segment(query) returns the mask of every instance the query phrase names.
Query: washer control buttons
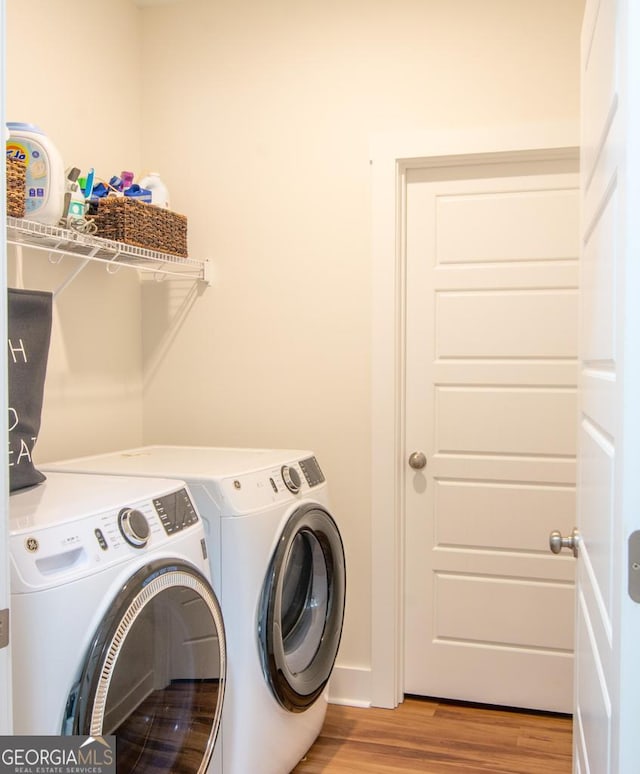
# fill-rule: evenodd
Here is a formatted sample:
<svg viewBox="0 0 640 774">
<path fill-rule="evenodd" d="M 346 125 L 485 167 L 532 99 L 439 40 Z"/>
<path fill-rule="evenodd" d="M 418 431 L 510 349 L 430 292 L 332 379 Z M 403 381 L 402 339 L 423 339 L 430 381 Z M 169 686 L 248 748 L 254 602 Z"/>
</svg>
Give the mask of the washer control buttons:
<svg viewBox="0 0 640 774">
<path fill-rule="evenodd" d="M 135 548 L 142 548 L 147 544 L 150 533 L 150 528 L 147 519 L 141 511 L 131 508 L 126 508 L 121 510 L 118 516 L 118 524 L 121 532 L 126 541 Z"/>
<path fill-rule="evenodd" d="M 97 528 L 93 530 L 99 545 L 102 550 L 105 551 L 108 549 L 108 545 L 101 529 Z"/>
<path fill-rule="evenodd" d="M 39 544 L 37 539 L 33 537 L 28 537 L 25 541 L 25 546 L 28 552 L 33 553 L 37 552 L 39 548 Z"/>
<path fill-rule="evenodd" d="M 296 469 L 285 464 L 281 469 L 282 478 L 288 490 L 295 494 L 300 491 L 301 483 L 300 475 L 298 473 Z"/>
</svg>

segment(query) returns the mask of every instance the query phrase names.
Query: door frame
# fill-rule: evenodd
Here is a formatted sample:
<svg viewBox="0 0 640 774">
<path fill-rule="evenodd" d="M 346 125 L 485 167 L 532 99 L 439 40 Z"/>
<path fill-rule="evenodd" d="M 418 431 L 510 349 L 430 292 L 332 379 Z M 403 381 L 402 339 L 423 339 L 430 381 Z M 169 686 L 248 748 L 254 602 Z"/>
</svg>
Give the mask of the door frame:
<svg viewBox="0 0 640 774">
<path fill-rule="evenodd" d="M 371 663 L 371 705 L 380 707 L 393 708 L 403 701 L 403 655 L 404 624 L 403 617 L 404 555 L 403 541 L 405 514 L 403 498 L 405 466 L 403 459 L 404 440 L 405 264 L 405 198 L 407 170 L 424 166 L 440 167 L 508 161 L 579 158 L 579 127 L 577 117 L 575 122 L 505 126 L 455 132 L 444 129 L 421 133 L 381 135 L 373 137 L 370 144 L 370 161 L 372 168 L 372 379 L 371 406 L 372 414 L 371 501 L 372 549 L 371 594 L 372 598 Z"/>
<path fill-rule="evenodd" d="M 0 458 L 3 474 L 0 478 L 0 496 L 2 519 L 0 530 L 0 609 L 10 609 L 9 556 L 9 501 L 8 454 L 7 445 L 3 444 Z M 13 729 L 12 712 L 11 645 L 0 650 L 0 685 L 7 686 L 0 697 L 0 735 L 10 735 Z M 6 278 L 6 191 L 5 170 L 3 164 L 0 177 L 0 277 Z M 4 408 L 0 416 L 0 437 L 7 438 L 7 408 L 8 400 L 6 359 L 3 359 L 0 371 L 0 395 Z M 0 305 L 0 340 L 7 341 L 7 325 L 6 280 L 3 279 L 3 299 Z M 3 60 L 0 65 L 0 125 L 5 126 L 5 97 L 6 91 L 5 64 Z M 0 0 L 0 50 L 5 51 L 5 19 L 6 13 L 5 0 Z M 9 635 L 11 631 L 11 622 L 9 622 Z"/>
</svg>

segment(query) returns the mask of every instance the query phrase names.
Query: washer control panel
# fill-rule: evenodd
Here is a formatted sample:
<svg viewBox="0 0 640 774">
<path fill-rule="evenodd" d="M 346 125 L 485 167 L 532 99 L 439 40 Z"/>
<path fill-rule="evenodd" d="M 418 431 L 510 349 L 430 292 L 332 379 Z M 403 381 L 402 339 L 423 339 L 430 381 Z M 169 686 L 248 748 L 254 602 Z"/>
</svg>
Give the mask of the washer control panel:
<svg viewBox="0 0 640 774">
<path fill-rule="evenodd" d="M 166 533 L 172 535 L 199 522 L 199 518 L 194 506 L 186 489 L 183 488 L 168 495 L 154 499 L 154 506 Z"/>
<path fill-rule="evenodd" d="M 301 487 L 301 479 L 299 474 L 295 467 L 287 465 L 283 465 L 281 469 L 282 480 L 289 491 L 295 494 L 299 492 Z"/>
<path fill-rule="evenodd" d="M 146 517 L 140 510 L 133 508 L 123 508 L 118 515 L 118 526 L 125 540 L 131 545 L 136 548 L 142 548 L 147 544 L 150 534 L 150 527 Z"/>
<path fill-rule="evenodd" d="M 67 579 L 93 572 L 92 568 L 109 566 L 124 560 L 136 553 L 155 549 L 201 521 L 186 487 L 182 487 L 157 497 L 134 499 L 118 508 L 108 508 L 82 517 L 56 520 L 52 515 L 50 523 L 36 525 L 30 511 L 26 510 L 22 520 L 17 513 L 12 520 L 10 541 L 12 582 L 16 588 L 29 589 L 54 585 Z M 57 516 L 62 508 L 50 512 Z"/>
<path fill-rule="evenodd" d="M 309 486 L 312 487 L 317 486 L 324 482 L 325 478 L 315 456 L 312 456 L 299 462 L 299 464 L 301 469 Z"/>
</svg>

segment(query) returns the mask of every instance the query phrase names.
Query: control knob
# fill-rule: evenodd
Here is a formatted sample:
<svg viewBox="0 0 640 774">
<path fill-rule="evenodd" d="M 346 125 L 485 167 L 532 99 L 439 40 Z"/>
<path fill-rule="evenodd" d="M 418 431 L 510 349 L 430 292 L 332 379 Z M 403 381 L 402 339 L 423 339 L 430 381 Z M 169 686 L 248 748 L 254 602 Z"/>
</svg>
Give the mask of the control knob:
<svg viewBox="0 0 640 774">
<path fill-rule="evenodd" d="M 301 487 L 301 480 L 299 474 L 296 469 L 285 464 L 281 469 L 282 478 L 288 490 L 295 494 L 299 492 Z"/>
<path fill-rule="evenodd" d="M 135 548 L 142 548 L 147 544 L 150 533 L 150 528 L 147 519 L 141 511 L 133 508 L 123 508 L 118 515 L 118 524 L 121 532 L 126 541 Z"/>
</svg>

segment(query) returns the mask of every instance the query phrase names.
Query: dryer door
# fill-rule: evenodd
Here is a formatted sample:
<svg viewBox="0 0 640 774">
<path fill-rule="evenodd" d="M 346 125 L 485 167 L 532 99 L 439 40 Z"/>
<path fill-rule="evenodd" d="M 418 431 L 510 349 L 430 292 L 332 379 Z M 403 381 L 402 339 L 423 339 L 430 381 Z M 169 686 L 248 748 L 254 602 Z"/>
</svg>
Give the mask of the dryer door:
<svg viewBox="0 0 640 774">
<path fill-rule="evenodd" d="M 345 597 L 345 562 L 343 545 L 337 526 L 328 512 L 318 505 L 310 504 L 296 510 L 286 524 L 277 546 L 263 587 L 259 620 L 258 624 L 263 671 L 274 695 L 284 708 L 293 712 L 302 712 L 315 702 L 326 686 L 335 662 L 342 631 Z"/>
<path fill-rule="evenodd" d="M 196 569 L 182 562 L 166 559 L 149 563 L 133 575 L 122 588 L 94 637 L 79 681 L 69 698 L 64 733 L 98 736 L 116 734 L 116 771 L 136 773 L 165 771 L 197 773 L 206 771 L 213 749 L 220 722 L 225 685 L 226 655 L 223 622 L 219 604 L 209 583 Z"/>
</svg>

